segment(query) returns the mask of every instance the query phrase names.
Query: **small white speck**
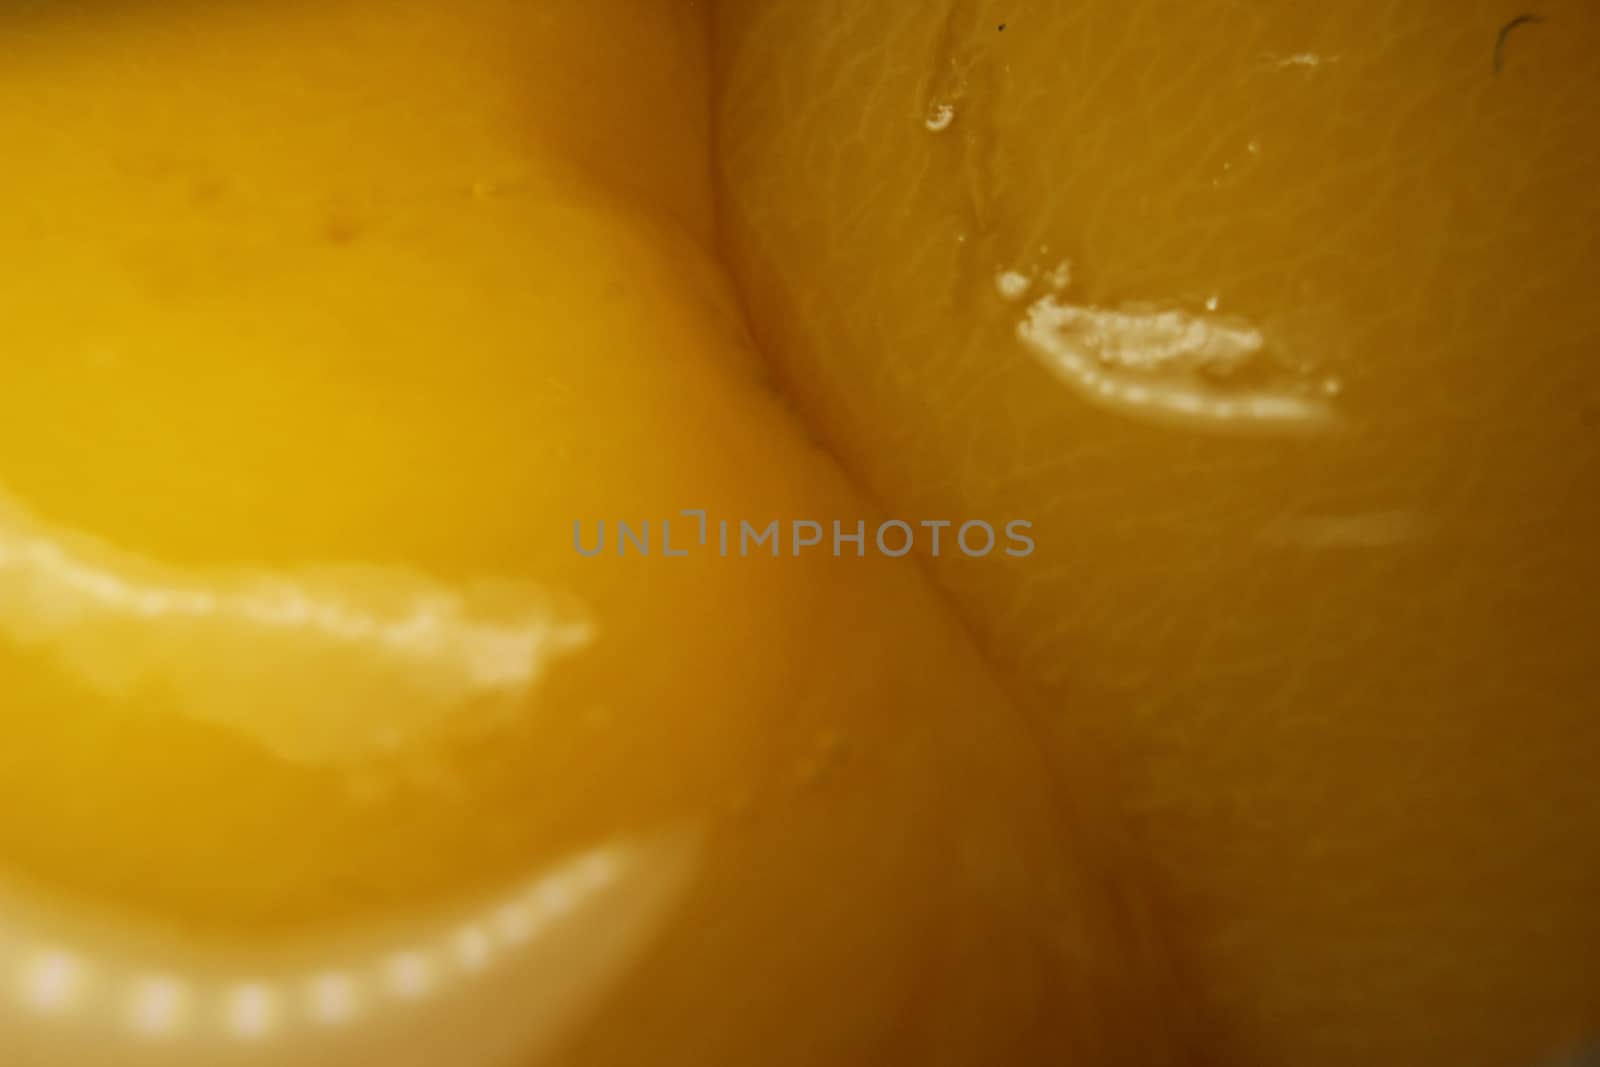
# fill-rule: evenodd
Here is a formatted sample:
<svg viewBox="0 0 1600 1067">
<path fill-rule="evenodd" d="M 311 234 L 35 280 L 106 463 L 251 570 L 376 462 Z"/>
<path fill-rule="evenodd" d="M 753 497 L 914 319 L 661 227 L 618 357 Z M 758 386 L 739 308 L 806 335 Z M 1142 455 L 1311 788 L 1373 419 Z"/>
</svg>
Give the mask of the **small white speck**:
<svg viewBox="0 0 1600 1067">
<path fill-rule="evenodd" d="M 996 280 L 997 289 L 1001 297 L 1008 301 L 1017 301 L 1024 297 L 1032 285 L 1032 279 L 1022 273 L 1007 270 L 997 275 Z"/>
<path fill-rule="evenodd" d="M 955 117 L 955 107 L 948 103 L 942 103 L 935 106 L 930 112 L 925 121 L 925 125 L 928 130 L 934 132 L 941 132 L 950 127 Z"/>
<path fill-rule="evenodd" d="M 1325 64 L 1330 64 L 1338 62 L 1340 57 L 1336 55 L 1326 57 L 1310 52 L 1304 52 L 1282 57 L 1268 56 L 1269 61 L 1273 62 L 1276 67 L 1283 69 L 1298 67 L 1308 70 L 1313 70 Z"/>
</svg>

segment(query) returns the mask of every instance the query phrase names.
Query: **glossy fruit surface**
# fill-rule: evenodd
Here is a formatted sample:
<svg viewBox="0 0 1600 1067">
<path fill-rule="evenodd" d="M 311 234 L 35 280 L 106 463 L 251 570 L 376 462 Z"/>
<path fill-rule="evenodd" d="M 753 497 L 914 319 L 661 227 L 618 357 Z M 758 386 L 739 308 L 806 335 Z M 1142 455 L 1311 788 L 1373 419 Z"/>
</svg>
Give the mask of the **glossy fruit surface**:
<svg viewBox="0 0 1600 1067">
<path fill-rule="evenodd" d="M 1518 25 L 1492 4 L 1358 5 L 1325 14 L 1266 4 L 751 4 L 394 2 L 108 5 L 64 0 L 0 14 L 0 315 L 0 1049 L 22 1067 L 254 1062 L 395 1067 L 493 1064 L 1530 1063 L 1599 1026 L 1588 992 L 1596 871 L 1594 606 L 1595 322 L 1595 16 L 1575 2 Z M 967 554 L 956 528 L 1028 522 L 1032 552 Z M 894 520 L 913 528 L 914 551 L 899 559 L 873 533 Z M 937 557 L 920 522 L 951 523 Z"/>
</svg>

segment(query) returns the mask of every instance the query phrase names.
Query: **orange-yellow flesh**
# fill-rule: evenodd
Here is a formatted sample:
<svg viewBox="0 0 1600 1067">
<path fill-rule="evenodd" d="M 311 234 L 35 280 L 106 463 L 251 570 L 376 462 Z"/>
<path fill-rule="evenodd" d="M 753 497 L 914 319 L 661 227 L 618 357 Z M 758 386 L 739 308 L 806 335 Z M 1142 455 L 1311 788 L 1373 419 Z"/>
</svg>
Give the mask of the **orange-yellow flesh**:
<svg viewBox="0 0 1600 1067">
<path fill-rule="evenodd" d="M 502 885 L 573 849 L 663 830 L 701 841 L 691 888 L 586 1043 L 578 1062 L 639 1064 L 669 1043 L 680 1063 L 748 1063 L 1025 1062 L 1080 1048 L 1099 1060 L 1164 1061 L 1172 1031 L 1147 1025 L 1165 991 L 1137 898 L 1088 832 L 1076 832 L 1025 729 L 955 619 L 910 560 L 749 557 L 580 556 L 572 531 L 671 520 L 679 547 L 692 537 L 691 507 L 738 523 L 877 516 L 771 392 L 712 244 L 704 11 L 632 0 L 565 7 L 346 0 L 336 4 L 66 6 L 0 18 L 1 107 L 0 248 L 6 351 L 0 363 L 0 846 L 6 885 L 131 923 L 174 923 L 198 944 L 296 937 Z"/>
<path fill-rule="evenodd" d="M 1039 551 L 997 573 L 952 556 L 925 561 L 961 607 L 1010 691 L 1058 738 L 1057 752 L 1105 760 L 1120 810 L 1140 824 L 1222 1063 L 1532 1063 L 1599 1029 L 1592 968 L 1600 933 L 1600 814 L 1593 765 L 1600 738 L 1593 641 L 1600 628 L 1600 543 L 1596 261 L 1600 200 L 1600 17 L 1582 0 L 1556 0 L 1499 36 L 1523 9 L 1508 3 L 965 2 L 835 6 L 776 0 L 722 6 L 715 43 L 724 242 L 756 329 L 799 408 L 890 510 L 952 518 L 1020 515 L 1035 522 Z M 1234 378 L 1213 382 L 1177 363 L 1143 377 L 1109 358 L 1136 315 L 1155 338 L 1158 312 L 1212 342 L 1247 335 L 1261 348 Z M 1162 411 L 1157 395 L 1228 401 L 1265 388 L 1328 414 L 1291 425 Z M 1079 317 L 1043 354 L 1017 334 L 1043 299 Z"/>
<path fill-rule="evenodd" d="M 648 0 L 536 6 L 510 0 L 110 5 L 66 0 L 0 16 L 0 319 L 0 885 L 132 926 L 175 921 L 196 945 L 322 934 L 504 884 L 575 848 L 672 829 L 699 839 L 691 888 L 569 1057 L 575 1064 L 1160 1063 L 1190 1057 L 1239 1064 L 1530 1062 L 1599 1027 L 1591 991 L 1600 829 L 1592 782 L 1596 578 L 1594 241 L 1600 24 L 1579 0 L 1554 2 L 1493 48 L 1515 11 L 1495 3 L 1306 7 L 1209 3 L 832 5 L 772 0 L 707 9 Z M 1098 401 L 1016 333 L 1055 284 L 1064 314 L 1167 314 L 1266 346 L 1221 384 L 1185 365 L 1172 380 L 1212 401 L 1289 397 L 1326 416 L 1292 432 Z M 694 531 L 682 508 L 738 520 L 1032 519 L 1039 550 L 1025 561 L 919 560 L 852 559 L 579 556 L 572 527 L 672 519 L 675 544 Z"/>
</svg>

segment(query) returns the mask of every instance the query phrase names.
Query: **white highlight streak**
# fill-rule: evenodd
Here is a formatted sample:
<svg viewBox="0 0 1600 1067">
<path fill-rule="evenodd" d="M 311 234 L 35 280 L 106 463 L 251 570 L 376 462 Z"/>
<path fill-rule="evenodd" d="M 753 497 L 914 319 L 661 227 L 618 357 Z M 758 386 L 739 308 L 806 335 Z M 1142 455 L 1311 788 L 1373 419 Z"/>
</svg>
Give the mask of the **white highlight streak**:
<svg viewBox="0 0 1600 1067">
<path fill-rule="evenodd" d="M 698 834 L 677 829 L 641 841 L 607 843 L 540 870 L 498 895 L 407 922 L 377 922 L 336 935 L 258 948 L 188 943 L 168 930 L 129 927 L 125 921 L 53 905 L 0 882 L 0 1037 L 5 1059 L 39 1067 L 170 1064 L 174 1067 L 245 1067 L 250 1064 L 289 1063 L 333 1067 L 438 1067 L 487 1067 L 506 1062 L 543 1062 L 597 1006 L 660 928 L 688 883 L 698 851 Z M 509 903 L 531 921 L 520 945 L 498 944 L 486 924 Z"/>
<path fill-rule="evenodd" d="M 1033 303 L 1017 329 L 1018 338 L 1047 367 L 1079 395 L 1101 407 L 1131 415 L 1172 418 L 1193 425 L 1307 427 L 1331 422 L 1333 412 L 1321 401 L 1286 389 L 1230 387 L 1223 382 L 1257 357 L 1264 345 L 1259 330 L 1241 322 L 1176 310 L 1132 306 L 1116 310 L 1069 305 L 1048 294 Z"/>
<path fill-rule="evenodd" d="M 289 572 L 194 573 L 156 563 L 40 521 L 0 492 L 0 635 L 24 647 L 42 647 L 92 687 L 115 698 L 151 684 L 172 692 L 194 718 L 232 727 L 293 762 L 316 764 L 357 760 L 430 730 L 456 726 L 451 717 L 470 704 L 479 720 L 514 711 L 554 660 L 573 654 L 591 641 L 595 630 L 579 606 L 561 602 L 526 581 L 482 581 L 455 587 L 399 568 L 342 566 Z"/>
<path fill-rule="evenodd" d="M 1324 64 L 1338 63 L 1340 59 L 1338 55 L 1329 56 L 1325 58 L 1315 53 L 1305 52 L 1281 57 L 1273 56 L 1268 56 L 1269 61 L 1279 69 L 1286 69 L 1298 67 L 1313 71 Z"/>
</svg>

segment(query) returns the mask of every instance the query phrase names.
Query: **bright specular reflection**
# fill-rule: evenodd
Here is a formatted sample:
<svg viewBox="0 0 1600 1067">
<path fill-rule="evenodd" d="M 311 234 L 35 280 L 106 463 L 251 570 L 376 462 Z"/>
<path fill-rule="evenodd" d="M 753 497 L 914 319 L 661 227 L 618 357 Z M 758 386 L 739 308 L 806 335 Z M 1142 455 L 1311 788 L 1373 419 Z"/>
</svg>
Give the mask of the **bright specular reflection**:
<svg viewBox="0 0 1600 1067">
<path fill-rule="evenodd" d="M 1316 385 L 1288 379 L 1265 358 L 1266 341 L 1260 329 L 1248 322 L 1216 314 L 1218 297 L 1208 298 L 1203 311 L 1133 304 L 1111 309 L 1069 302 L 1063 294 L 1072 283 L 1070 264 L 1065 261 L 1044 278 L 1050 290 L 1029 304 L 1015 331 L 1017 337 L 1036 360 L 1084 401 L 1121 415 L 1210 429 L 1317 429 L 1337 421 L 1329 401 L 1340 389 L 1335 378 Z M 1033 286 L 1033 277 L 1020 271 L 1005 271 L 995 281 L 1003 300 L 1020 301 Z"/>
<path fill-rule="evenodd" d="M 500 1033 L 483 1036 L 482 1048 L 539 1048 L 570 1027 L 580 1007 L 625 969 L 627 961 L 648 939 L 687 880 L 694 847 L 689 836 L 671 834 L 629 844 L 617 842 L 590 850 L 538 875 L 511 893 L 403 930 L 380 931 L 336 945 L 311 946 L 302 956 L 315 967 L 280 960 L 248 969 L 238 965 L 248 952 L 208 954 L 175 944 L 169 952 L 128 949 L 103 933 L 70 936 L 59 914 L 30 915 L 25 898 L 0 896 L 0 1048 L 24 1038 L 30 1067 L 85 1067 L 72 1042 L 95 1037 L 96 1064 L 190 1063 L 221 1064 L 272 1041 L 283 1047 L 283 1064 L 364 1067 L 373 1062 L 418 1067 L 448 1061 L 460 1067 L 496 1060 L 473 1058 L 473 1040 L 464 1040 L 458 1022 L 466 1014 L 479 1026 L 486 1005 L 504 1007 Z M 50 925 L 64 928 L 48 941 L 28 935 Z"/>
<path fill-rule="evenodd" d="M 0 488 L 0 640 L 51 653 L 53 661 L 93 688 L 116 699 L 152 684 L 173 693 L 192 717 L 245 734 L 287 761 L 306 764 L 356 761 L 404 742 L 473 707 L 519 708 L 553 663 L 590 645 L 595 629 L 581 605 L 524 581 L 498 578 L 453 586 L 402 568 L 341 565 L 285 571 L 191 572 L 136 556 L 97 539 L 44 522 Z M 365 712 L 374 706 L 388 709 L 380 724 Z"/>
<path fill-rule="evenodd" d="M 82 965 L 74 956 L 60 950 L 48 949 L 42 951 L 34 958 L 23 965 L 23 1001 L 38 1011 L 47 1013 L 71 1008 L 74 997 L 82 981 Z"/>
</svg>

